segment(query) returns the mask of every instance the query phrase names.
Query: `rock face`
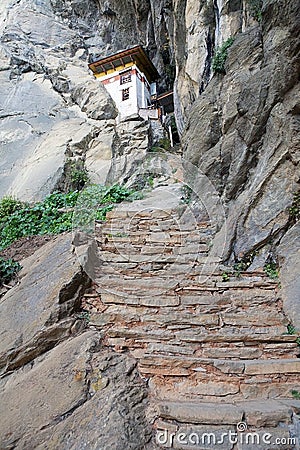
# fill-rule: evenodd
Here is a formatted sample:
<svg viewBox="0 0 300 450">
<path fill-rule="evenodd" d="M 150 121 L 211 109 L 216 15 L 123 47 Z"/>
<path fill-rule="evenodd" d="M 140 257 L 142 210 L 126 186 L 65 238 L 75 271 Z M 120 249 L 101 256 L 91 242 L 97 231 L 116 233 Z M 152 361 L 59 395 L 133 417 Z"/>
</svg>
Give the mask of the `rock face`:
<svg viewBox="0 0 300 450">
<path fill-rule="evenodd" d="M 54 3 L 33 1 L 21 3 L 7 2 L 6 9 L 3 7 L 0 30 L 1 35 L 0 46 L 1 74 L 0 103 L 1 174 L 0 195 L 11 194 L 26 200 L 37 200 L 43 198 L 55 188 L 63 180 L 70 163 L 80 163 L 84 165 L 85 160 L 92 153 L 97 160 L 107 160 L 107 154 L 97 144 L 97 138 L 102 129 L 106 127 L 106 120 L 115 118 L 117 113 L 111 99 L 99 83 L 94 80 L 88 72 L 84 39 L 81 34 L 83 23 L 79 24 L 76 29 L 71 29 L 71 23 L 60 9 L 60 17 Z M 87 29 L 91 15 L 87 14 L 83 18 Z M 102 183 L 108 171 L 102 177 Z"/>
<path fill-rule="evenodd" d="M 0 448 L 31 448 L 66 449 L 99 448 L 99 442 L 105 448 L 120 449 L 138 449 L 151 439 L 151 429 L 146 418 L 147 390 L 136 369 L 136 362 L 130 357 L 113 352 L 102 345 L 102 334 L 97 331 L 84 331 L 86 321 L 76 312 L 80 309 L 81 299 L 90 281 L 82 271 L 71 248 L 69 235 L 64 235 L 45 245 L 30 257 L 22 262 L 23 269 L 20 275 L 20 283 L 2 298 L 0 304 L 2 324 L 0 358 L 1 373 L 0 390 Z"/>
<path fill-rule="evenodd" d="M 262 10 L 262 24 L 237 35 L 227 58 L 225 75 L 215 75 L 203 93 L 194 103 L 190 111 L 183 142 L 185 157 L 199 167 L 199 171 L 207 175 L 217 188 L 228 210 L 227 229 L 229 236 L 227 247 L 227 258 L 239 259 L 262 247 L 264 244 L 278 241 L 287 228 L 292 224 L 288 209 L 293 202 L 293 196 L 299 189 L 299 139 L 296 134 L 299 129 L 299 87 L 297 74 L 299 70 L 299 60 L 296 56 L 299 43 L 296 21 L 299 16 L 299 2 L 289 2 L 284 9 L 279 1 L 266 1 Z"/>
<path fill-rule="evenodd" d="M 0 358 L 0 372 L 6 372 L 19 367 L 32 360 L 42 352 L 54 346 L 58 342 L 68 336 L 75 320 L 69 316 L 80 309 L 80 299 L 90 280 L 83 272 L 74 254 L 71 253 L 71 241 L 69 235 L 62 235 L 53 242 L 48 243 L 30 257 L 22 262 L 23 269 L 20 273 L 20 285 L 13 288 L 1 299 L 1 315 L 3 319 L 3 324 L 1 333 Z"/>
<path fill-rule="evenodd" d="M 281 268 L 280 277 L 282 281 L 283 293 L 285 304 L 293 323 L 297 329 L 300 329 L 299 304 L 300 281 L 298 276 L 300 268 L 300 227 L 299 223 L 293 226 L 283 237 L 277 250 Z"/>
<path fill-rule="evenodd" d="M 1 448 L 8 448 L 12 445 L 17 449 L 32 448 L 43 449 L 46 445 L 48 449 L 78 449 L 86 448 L 98 450 L 99 444 L 116 450 L 141 448 L 151 438 L 151 430 L 147 425 L 145 417 L 146 389 L 135 368 L 135 361 L 124 355 L 118 355 L 106 350 L 100 352 L 98 332 L 86 332 L 75 338 L 68 340 L 36 360 L 32 368 L 26 367 L 16 372 L 6 380 L 4 392 L 0 393 L 2 404 L 6 404 L 6 409 L 1 409 Z M 22 409 L 17 407 L 22 397 Z"/>
<path fill-rule="evenodd" d="M 68 186 L 67 181 L 72 164 L 89 169 L 96 161 L 96 166 L 90 171 L 91 181 L 104 183 L 109 170 L 109 162 L 112 158 L 111 145 L 115 132 L 110 121 L 117 115 L 113 102 L 99 83 L 88 71 L 88 61 L 98 55 L 104 55 L 140 43 L 147 47 L 155 63 L 164 76 L 161 81 L 163 88 L 170 88 L 174 77 L 175 69 L 170 42 L 172 27 L 171 6 L 164 2 L 139 1 L 126 4 L 115 1 L 94 1 L 89 2 L 69 0 L 63 2 L 53 1 L 49 2 L 33 0 L 16 2 L 12 0 L 1 4 L 0 31 L 0 110 L 1 172 L 0 195 L 11 194 L 25 200 L 39 200 L 58 187 Z"/>
</svg>

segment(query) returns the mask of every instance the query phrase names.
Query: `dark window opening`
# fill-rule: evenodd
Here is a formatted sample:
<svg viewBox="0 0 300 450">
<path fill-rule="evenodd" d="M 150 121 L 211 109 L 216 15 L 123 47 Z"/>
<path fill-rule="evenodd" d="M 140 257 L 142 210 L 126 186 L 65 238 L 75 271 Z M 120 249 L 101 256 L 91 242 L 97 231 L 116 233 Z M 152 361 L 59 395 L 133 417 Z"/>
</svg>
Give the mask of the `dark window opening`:
<svg viewBox="0 0 300 450">
<path fill-rule="evenodd" d="M 122 101 L 124 101 L 129 99 L 129 88 L 125 88 L 127 89 L 123 89 L 122 92 Z"/>
<path fill-rule="evenodd" d="M 121 85 L 127 83 L 131 82 L 131 73 L 132 72 L 128 71 L 121 74 L 120 79 L 120 83 Z"/>
</svg>

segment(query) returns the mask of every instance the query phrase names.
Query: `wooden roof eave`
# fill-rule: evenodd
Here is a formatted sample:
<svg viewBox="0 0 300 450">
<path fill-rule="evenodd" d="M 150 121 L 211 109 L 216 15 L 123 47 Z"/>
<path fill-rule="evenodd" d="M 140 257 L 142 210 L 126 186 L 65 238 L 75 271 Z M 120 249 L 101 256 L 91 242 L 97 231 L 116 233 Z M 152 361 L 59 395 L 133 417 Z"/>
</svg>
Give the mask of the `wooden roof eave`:
<svg viewBox="0 0 300 450">
<path fill-rule="evenodd" d="M 113 61 L 120 60 L 121 64 L 119 64 L 124 66 L 124 58 L 129 56 L 132 62 L 136 62 L 138 65 L 142 66 L 143 70 L 149 81 L 153 81 L 158 78 L 159 78 L 159 74 L 157 70 L 146 54 L 144 50 L 141 46 L 137 46 L 130 49 L 123 51 L 117 53 L 108 57 L 102 59 L 89 64 L 89 68 L 93 71 L 93 73 L 97 72 L 97 67 L 101 67 L 104 72 L 106 72 L 105 68 L 105 64 L 112 64 L 114 67 Z"/>
</svg>

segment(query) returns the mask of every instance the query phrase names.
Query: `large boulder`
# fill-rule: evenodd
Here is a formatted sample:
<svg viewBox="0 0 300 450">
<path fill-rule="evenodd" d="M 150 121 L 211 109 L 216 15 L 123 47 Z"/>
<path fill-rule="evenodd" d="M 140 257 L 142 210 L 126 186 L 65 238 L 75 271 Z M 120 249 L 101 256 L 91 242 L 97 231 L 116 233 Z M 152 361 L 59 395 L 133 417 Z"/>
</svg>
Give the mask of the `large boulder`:
<svg viewBox="0 0 300 450">
<path fill-rule="evenodd" d="M 0 337 L 0 372 L 5 373 L 23 365 L 36 357 L 70 335 L 71 330 L 76 328 L 75 324 L 76 320 L 73 313 L 79 310 L 81 297 L 89 283 L 89 279 L 83 272 L 75 255 L 71 250 L 71 238 L 69 234 L 60 236 L 45 245 L 27 259 L 22 261 L 23 268 L 20 274 L 20 283 L 13 288 L 1 299 L 0 304 L 1 319 L 2 323 Z"/>
<path fill-rule="evenodd" d="M 145 417 L 147 390 L 137 371 L 135 361 L 125 355 L 119 355 L 99 346 L 100 333 L 90 331 L 64 342 L 35 360 L 33 365 L 26 366 L 8 377 L 0 392 L 0 420 L 1 448 L 9 448 L 22 449 L 29 448 L 54 450 L 58 448 L 64 450 L 89 448 L 94 450 L 101 448 L 117 450 L 142 448 L 151 438 L 151 429 Z"/>
<path fill-rule="evenodd" d="M 107 91 L 104 87 L 99 80 L 91 80 L 75 87 L 72 93 L 72 100 L 80 106 L 81 110 L 85 112 L 89 118 L 100 120 L 113 119 L 117 117 L 118 111 L 112 99 Z"/>
</svg>

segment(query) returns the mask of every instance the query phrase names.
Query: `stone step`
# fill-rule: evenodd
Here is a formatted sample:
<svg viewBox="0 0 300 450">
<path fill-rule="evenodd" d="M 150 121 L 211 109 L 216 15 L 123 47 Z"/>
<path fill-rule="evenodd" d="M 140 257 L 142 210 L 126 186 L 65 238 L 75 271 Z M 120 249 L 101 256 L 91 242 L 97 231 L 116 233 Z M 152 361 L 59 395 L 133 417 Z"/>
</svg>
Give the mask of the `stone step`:
<svg viewBox="0 0 300 450">
<path fill-rule="evenodd" d="M 275 292 L 267 289 L 252 289 L 248 291 L 240 289 L 234 289 L 236 290 L 217 292 L 206 291 L 194 292 L 196 291 L 189 292 L 186 290 L 178 291 L 178 296 L 179 294 L 181 304 L 187 307 L 195 307 L 198 312 L 214 309 L 219 310 L 227 308 L 228 311 L 238 309 L 244 309 L 249 307 L 258 308 L 272 307 L 276 311 L 280 308 L 278 304 L 279 302 L 278 298 Z"/>
<path fill-rule="evenodd" d="M 132 346 L 153 342 L 161 342 L 173 340 L 179 341 L 186 345 L 186 343 L 196 344 L 211 343 L 245 342 L 254 343 L 269 342 L 267 343 L 281 342 L 295 342 L 295 336 L 288 335 L 284 335 L 285 327 L 278 326 L 274 327 L 249 328 L 245 327 L 235 328 L 229 327 L 208 329 L 203 326 L 191 327 L 184 325 L 182 330 L 179 325 L 165 328 L 160 328 L 154 324 L 150 325 L 139 322 L 138 326 L 133 327 L 128 324 L 114 323 L 107 332 L 107 337 L 125 338 L 131 340 Z"/>
<path fill-rule="evenodd" d="M 123 242 L 130 241 L 139 242 L 151 237 L 151 241 L 160 237 L 162 232 L 165 238 L 175 243 L 192 244 L 209 243 L 214 234 L 206 229 L 198 229 L 193 232 L 188 232 L 179 230 L 155 229 L 156 230 L 150 228 L 148 231 L 143 231 L 122 225 L 120 228 L 112 228 L 108 226 L 105 228 L 96 229 L 95 237 L 101 241 L 107 240 L 114 242 Z"/>
<path fill-rule="evenodd" d="M 186 324 L 191 326 L 196 325 L 212 325 L 211 317 L 214 317 L 214 324 L 226 328 L 234 326 L 237 327 L 248 328 L 252 326 L 263 329 L 266 326 L 283 326 L 284 333 L 286 334 L 288 321 L 276 303 L 272 304 L 260 304 L 253 306 L 248 303 L 242 307 L 230 304 L 230 298 L 219 296 L 206 294 L 198 298 L 198 304 L 185 304 L 186 298 L 173 291 L 165 295 L 139 296 L 140 292 L 146 288 L 151 290 L 162 287 L 160 278 L 155 277 L 144 279 L 141 283 L 135 282 L 130 278 L 124 279 L 118 284 L 115 283 L 115 278 L 110 278 L 107 290 L 102 286 L 96 289 L 99 295 L 99 301 L 106 305 L 135 305 L 135 314 L 141 317 L 141 320 L 150 324 L 153 322 L 158 325 L 164 327 L 176 324 L 181 325 Z M 132 295 L 121 294 L 121 290 L 128 288 Z M 127 309 L 118 311 L 125 320 Z M 149 309 L 145 310 L 144 306 L 155 307 L 155 311 Z M 176 305 L 176 309 L 168 308 Z"/>
<path fill-rule="evenodd" d="M 106 262 L 115 263 L 119 264 L 120 263 L 134 262 L 139 263 L 150 262 L 175 264 L 186 264 L 190 262 L 198 262 L 203 264 L 210 263 L 212 264 L 216 259 L 198 253 L 192 254 L 177 255 L 167 254 L 147 254 L 132 254 L 131 252 L 115 253 L 110 252 L 103 250 L 104 251 L 99 250 L 100 259 Z M 219 260 L 217 258 L 217 263 Z"/>
<path fill-rule="evenodd" d="M 187 246 L 183 246 L 178 243 L 175 244 L 166 240 L 162 242 L 160 241 L 150 241 L 146 240 L 142 243 L 129 242 L 110 242 L 102 244 L 98 247 L 103 251 L 106 251 L 114 253 L 119 252 L 126 252 L 126 254 L 147 253 L 154 254 L 159 254 L 164 252 L 171 253 L 176 255 L 181 254 L 189 254 L 208 253 L 209 249 L 206 244 L 202 244 Z"/>
<path fill-rule="evenodd" d="M 286 326 L 263 326 L 263 323 L 261 327 L 236 327 L 226 326 L 216 330 L 206 330 L 204 327 L 196 329 L 187 329 L 174 331 L 175 338 L 184 342 L 199 342 L 197 343 L 206 342 L 294 342 L 297 336 L 286 335 Z"/>
<path fill-rule="evenodd" d="M 216 344 L 213 346 L 209 344 L 205 344 L 199 349 L 197 353 L 200 357 L 218 359 L 218 358 L 223 359 L 239 360 L 250 359 L 266 358 L 270 359 L 275 358 L 289 358 L 293 359 L 299 357 L 300 349 L 297 342 L 285 342 L 283 343 L 279 342 L 273 343 L 263 342 L 261 343 L 251 343 L 250 345 L 247 343 L 228 343 L 226 347 L 222 344 Z"/>
<path fill-rule="evenodd" d="M 179 365 L 168 368 L 164 367 L 154 367 L 151 372 L 142 366 L 138 365 L 139 370 L 145 378 L 150 378 L 151 382 L 151 390 L 154 396 L 163 400 L 182 401 L 208 401 L 214 403 L 218 403 L 226 401 L 236 402 L 259 399 L 267 400 L 271 398 L 281 399 L 286 398 L 293 399 L 292 391 L 299 391 L 300 386 L 298 374 L 289 374 L 285 376 L 276 374 L 265 376 L 248 376 L 237 374 L 220 374 L 213 372 L 197 372 L 191 373 L 191 369 Z"/>
<path fill-rule="evenodd" d="M 242 360 L 214 359 L 197 357 L 190 355 L 176 355 L 172 356 L 164 354 L 154 354 L 146 352 L 139 360 L 140 370 L 144 373 L 156 373 L 155 370 L 157 367 L 164 368 L 171 371 L 173 367 L 181 367 L 186 369 L 190 369 L 190 375 L 194 372 L 199 372 L 207 374 L 214 374 L 214 378 L 224 379 L 224 374 L 234 375 L 239 375 L 241 380 L 249 376 L 282 374 L 286 376 L 290 374 L 300 374 L 300 360 L 296 358 L 292 359 L 276 359 L 256 360 L 258 359 Z"/>
<path fill-rule="evenodd" d="M 215 404 L 200 402 L 158 402 L 158 413 L 160 418 L 167 420 L 171 420 L 180 423 L 206 425 L 236 425 L 244 421 L 248 426 L 259 427 L 275 427 L 280 424 L 290 424 L 292 421 L 292 416 L 297 407 L 288 405 L 283 401 L 270 400 L 262 402 L 255 401 L 232 403 L 219 403 L 217 409 Z"/>
<path fill-rule="evenodd" d="M 174 292 L 169 292 L 170 295 L 175 293 L 188 302 L 193 302 L 190 306 L 199 306 L 199 313 L 201 309 L 201 300 L 199 300 L 199 305 L 196 304 L 195 293 L 199 298 L 205 295 L 217 295 L 227 291 L 223 291 L 210 281 L 210 276 L 209 267 L 204 267 L 201 277 L 206 281 L 196 284 L 195 279 L 189 279 L 189 273 L 182 271 L 175 272 L 176 277 L 173 276 L 171 269 L 162 270 L 158 268 L 161 263 L 157 262 L 154 268 L 155 273 L 152 278 L 153 280 L 153 286 L 160 287 L 164 289 L 169 289 L 174 288 Z M 142 295 L 154 295 L 149 289 L 151 285 L 150 277 L 146 275 L 148 273 L 147 269 L 135 267 L 128 270 L 128 266 L 136 265 L 137 263 L 133 261 L 126 263 L 126 268 L 121 267 L 123 265 L 111 266 L 107 263 L 106 266 L 99 270 L 95 278 L 98 283 L 103 286 L 103 291 L 105 291 L 107 286 L 108 290 L 112 288 L 122 287 L 126 291 L 127 295 L 138 295 L 139 290 Z M 229 311 L 236 311 L 238 302 L 237 300 L 236 305 L 232 304 L 229 305 Z M 241 303 L 244 303 L 242 310 L 249 307 L 245 301 L 241 298 Z M 189 287 L 185 289 L 182 285 L 189 282 Z M 266 301 L 270 307 L 273 305 Z M 120 281 L 116 280 L 118 275 Z M 187 308 L 189 303 L 185 303 Z M 219 303 L 222 304 L 222 299 Z M 224 299 L 224 304 L 227 302 Z"/>
<path fill-rule="evenodd" d="M 107 222 L 101 226 L 96 224 L 95 231 L 96 236 L 100 239 L 104 237 L 112 239 L 123 238 L 141 239 L 146 236 L 158 237 L 159 235 L 163 234 L 171 239 L 178 240 L 185 242 L 196 243 L 203 239 L 206 241 L 212 239 L 215 233 L 215 229 L 208 228 L 206 224 L 199 224 L 193 227 L 193 229 L 186 229 L 185 225 L 183 226 L 179 223 L 170 225 L 165 221 L 137 221 L 131 220 L 127 221 L 122 220 L 115 222 Z"/>
</svg>

